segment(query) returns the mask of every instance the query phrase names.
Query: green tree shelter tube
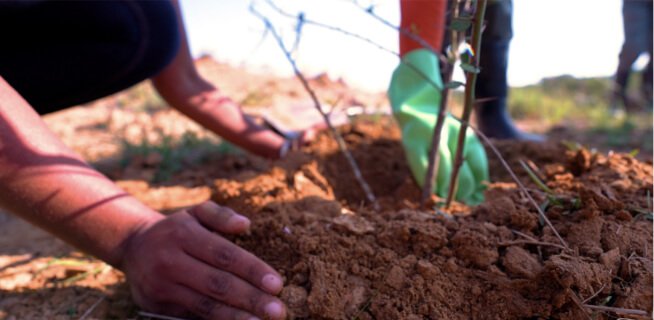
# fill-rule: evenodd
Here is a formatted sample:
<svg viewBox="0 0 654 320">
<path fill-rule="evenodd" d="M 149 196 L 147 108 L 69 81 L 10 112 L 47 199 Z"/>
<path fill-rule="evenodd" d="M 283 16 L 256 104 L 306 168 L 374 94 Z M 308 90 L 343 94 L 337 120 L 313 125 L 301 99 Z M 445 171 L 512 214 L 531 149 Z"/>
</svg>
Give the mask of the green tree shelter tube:
<svg viewBox="0 0 654 320">
<path fill-rule="evenodd" d="M 439 107 L 441 101 L 442 83 L 437 56 L 426 49 L 419 49 L 406 54 L 402 61 L 393 73 L 388 93 L 394 115 L 402 131 L 402 142 L 411 172 L 419 185 L 423 187 L 428 164 L 428 156 Z M 456 199 L 471 205 L 479 204 L 484 200 L 485 181 L 489 181 L 487 156 L 482 144 L 472 130 L 468 128 L 465 140 L 464 159 L 458 179 Z M 457 145 L 457 137 L 460 130 L 460 122 L 448 114 L 444 124 L 439 145 L 439 154 L 440 158 L 437 170 L 437 178 L 433 192 L 442 197 L 446 197 L 449 187 L 449 180 L 453 167 L 453 163 Z"/>
</svg>

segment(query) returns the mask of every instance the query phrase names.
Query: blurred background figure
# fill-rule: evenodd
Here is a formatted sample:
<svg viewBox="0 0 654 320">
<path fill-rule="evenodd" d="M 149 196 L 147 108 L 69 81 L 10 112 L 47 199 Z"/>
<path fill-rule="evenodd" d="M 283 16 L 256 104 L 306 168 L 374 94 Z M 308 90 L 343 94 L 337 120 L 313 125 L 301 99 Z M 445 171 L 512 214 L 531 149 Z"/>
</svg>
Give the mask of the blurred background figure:
<svg viewBox="0 0 654 320">
<path fill-rule="evenodd" d="M 508 139 L 538 141 L 544 141 L 544 136 L 523 132 L 516 127 L 509 113 L 507 104 L 509 87 L 507 77 L 509 50 L 511 40 L 513 36 L 512 18 L 513 14 L 513 0 L 489 0 L 487 6 L 485 16 L 485 26 L 481 42 L 480 72 L 477 79 L 475 91 L 478 102 L 475 107 L 475 112 L 478 128 L 489 137 L 499 139 Z M 446 33 L 444 48 L 449 45 L 449 33 Z"/>
<path fill-rule="evenodd" d="M 477 104 L 476 111 L 478 127 L 490 137 L 501 139 L 510 139 L 540 141 L 545 137 L 520 131 L 515 127 L 507 109 L 508 86 L 507 75 L 508 65 L 509 47 L 513 34 L 512 22 L 513 10 L 512 0 L 489 0 L 486 12 L 486 25 L 482 35 L 480 67 L 481 71 L 478 76 L 475 92 L 478 100 L 483 101 Z"/>
<path fill-rule="evenodd" d="M 611 101 L 611 112 L 615 114 L 623 109 L 618 108 L 622 105 L 625 111 L 632 111 L 641 110 L 647 107 L 652 108 L 652 74 L 653 22 L 652 18 L 653 14 L 653 0 L 623 0 L 623 7 L 622 7 L 624 31 L 624 42 L 619 57 L 619 64 L 615 76 L 614 90 Z M 648 53 L 649 57 L 649 62 L 643 71 L 638 94 L 640 95 L 634 99 L 628 95 L 628 86 L 633 64 L 642 53 Z"/>
</svg>

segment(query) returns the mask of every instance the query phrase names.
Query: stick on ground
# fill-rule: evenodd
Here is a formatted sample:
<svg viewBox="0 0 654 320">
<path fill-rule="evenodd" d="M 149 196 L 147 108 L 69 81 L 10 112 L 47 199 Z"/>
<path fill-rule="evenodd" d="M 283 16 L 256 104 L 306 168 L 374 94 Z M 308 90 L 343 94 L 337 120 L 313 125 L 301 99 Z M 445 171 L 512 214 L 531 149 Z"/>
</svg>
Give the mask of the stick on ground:
<svg viewBox="0 0 654 320">
<path fill-rule="evenodd" d="M 139 316 L 144 317 L 155 319 L 168 320 L 187 320 L 187 319 L 169 316 L 152 313 L 148 312 L 140 311 L 138 312 Z"/>
<path fill-rule="evenodd" d="M 469 126 L 484 142 L 493 152 L 510 175 L 518 187 L 525 195 L 528 199 L 532 205 L 537 211 L 541 217 L 546 223 L 550 228 L 561 243 L 566 249 L 570 248 L 554 227 L 549 219 L 540 207 L 533 198 L 529 192 L 524 186 L 499 151 L 485 134 L 478 129 L 473 126 Z M 458 119 L 459 121 L 463 120 Z"/>
<path fill-rule="evenodd" d="M 648 314 L 646 311 L 642 310 L 622 308 L 615 307 L 601 306 L 584 304 L 583 307 L 593 310 L 603 311 L 608 312 L 612 312 L 617 314 L 626 315 L 647 316 Z"/>
</svg>

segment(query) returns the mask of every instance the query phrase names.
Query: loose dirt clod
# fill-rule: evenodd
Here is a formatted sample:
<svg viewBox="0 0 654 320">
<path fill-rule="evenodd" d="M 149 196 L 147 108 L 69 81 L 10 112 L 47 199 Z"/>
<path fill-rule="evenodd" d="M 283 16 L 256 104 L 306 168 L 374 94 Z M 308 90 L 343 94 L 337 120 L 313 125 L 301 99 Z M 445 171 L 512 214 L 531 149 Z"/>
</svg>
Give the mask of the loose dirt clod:
<svg viewBox="0 0 654 320">
<path fill-rule="evenodd" d="M 230 190 L 247 190 L 247 196 L 225 197 L 225 182 L 218 180 L 214 199 L 248 214 L 253 222 L 252 235 L 233 239 L 281 271 L 287 280 L 288 290 L 307 293 L 306 305 L 295 303 L 301 294 L 285 297 L 297 318 L 324 319 L 346 319 L 355 316 L 359 319 L 443 319 L 495 318 L 510 319 L 537 318 L 577 319 L 584 316 L 572 300 L 573 293 L 584 299 L 592 297 L 586 304 L 601 303 L 610 297 L 610 306 L 651 311 L 652 287 L 643 285 L 652 279 L 651 252 L 652 228 L 649 221 L 624 218 L 625 214 L 633 217 L 638 213 L 623 209 L 632 206 L 646 207 L 646 190 L 652 188 L 652 166 L 620 155 L 587 157 L 577 152 L 566 155 L 564 147 L 551 144 L 542 146 L 527 144 L 500 145 L 501 150 L 525 150 L 543 171 L 549 187 L 562 197 L 581 199 L 581 205 L 563 201 L 546 207 L 546 214 L 571 248 L 565 251 L 548 227 L 543 227 L 533 209 L 501 173 L 489 188 L 487 202 L 476 208 L 467 208 L 454 219 L 406 208 L 418 208 L 420 190 L 412 184 L 402 155 L 398 130 L 391 124 L 382 121 L 341 128 L 352 152 L 360 163 L 375 163 L 362 168 L 363 175 L 369 181 L 383 208 L 381 213 L 374 212 L 362 202 L 363 196 L 343 165 L 345 161 L 329 137 L 321 136 L 300 156 L 304 161 L 284 160 L 242 183 L 228 182 Z M 293 188 L 299 171 L 317 188 Z M 624 177 L 623 188 L 615 188 L 610 177 Z M 509 162 L 515 164 L 525 154 L 509 154 Z M 609 313 L 597 313 L 596 319 L 608 318 Z M 583 160 L 583 169 L 569 165 Z M 525 175 L 521 181 L 529 186 L 531 180 Z M 283 231 L 285 226 L 292 228 L 292 235 Z M 306 173 L 308 165 L 312 169 L 310 178 Z"/>
<path fill-rule="evenodd" d="M 249 217 L 252 222 L 251 234 L 231 238 L 235 243 L 249 250 L 278 270 L 285 277 L 285 286 L 280 296 L 294 319 L 588 319 L 613 319 L 620 308 L 652 312 L 652 224 L 642 213 L 652 192 L 652 164 L 640 162 L 626 155 L 585 155 L 556 144 L 496 143 L 510 165 L 519 169 L 519 160 L 527 158 L 537 165 L 544 181 L 561 200 L 544 206 L 545 213 L 570 247 L 565 249 L 502 169 L 493 169 L 485 203 L 475 208 L 457 205 L 451 214 L 419 210 L 420 191 L 412 181 L 399 140 L 399 130 L 389 121 L 382 119 L 375 122 L 362 121 L 339 129 L 357 161 L 362 164 L 361 171 L 377 196 L 382 210 L 375 213 L 364 200 L 365 196 L 351 174 L 335 142 L 328 135 L 321 135 L 311 145 L 281 161 L 269 162 L 246 155 L 222 155 L 195 169 L 195 174 L 171 178 L 188 182 L 190 193 L 203 197 L 210 192 L 212 199 Z M 19 319 L 47 315 L 62 315 L 69 310 L 33 310 L 28 306 L 60 304 L 67 309 L 71 305 L 65 297 L 74 296 L 82 287 L 46 288 L 51 279 L 64 279 L 64 272 L 48 269 L 36 277 L 39 282 L 21 292 L 0 291 L 0 319 L 4 313 Z M 111 284 L 108 288 L 115 293 L 89 291 L 75 312 L 84 313 L 104 293 L 107 297 L 92 314 L 101 318 L 128 318 L 137 316 L 138 309 L 130 300 L 126 286 L 116 279 L 120 273 L 95 274 L 80 282 L 85 285 Z M 129 188 L 130 183 L 124 182 L 124 187 L 154 207 L 163 204 L 172 207 L 171 197 L 148 197 L 148 185 Z M 528 176 L 519 176 L 537 202 L 545 204 L 546 197 Z M 499 168 L 497 160 L 490 157 L 491 168 Z M 0 277 L 0 282 L 19 279 Z"/>
</svg>

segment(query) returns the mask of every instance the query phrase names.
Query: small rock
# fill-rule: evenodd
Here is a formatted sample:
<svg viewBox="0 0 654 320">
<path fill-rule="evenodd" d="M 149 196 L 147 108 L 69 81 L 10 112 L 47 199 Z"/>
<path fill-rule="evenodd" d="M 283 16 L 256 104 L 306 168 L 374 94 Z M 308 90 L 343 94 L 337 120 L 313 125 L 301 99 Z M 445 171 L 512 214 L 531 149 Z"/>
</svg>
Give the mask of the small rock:
<svg viewBox="0 0 654 320">
<path fill-rule="evenodd" d="M 502 260 L 502 263 L 509 274 L 514 277 L 532 279 L 542 270 L 542 266 L 533 255 L 521 247 L 511 246 L 506 251 L 505 255 Z"/>
<path fill-rule="evenodd" d="M 342 214 L 332 219 L 334 226 L 344 231 L 352 233 L 357 235 L 361 235 L 374 232 L 375 230 L 374 226 L 369 221 L 362 217 L 354 215 L 346 214 Z"/>
<path fill-rule="evenodd" d="M 608 251 L 601 254 L 599 260 L 603 265 L 610 269 L 614 272 L 617 272 L 619 261 L 620 263 L 620 252 L 619 248 L 615 248 L 613 249 Z"/>
<path fill-rule="evenodd" d="M 393 266 L 389 272 L 386 278 L 386 284 L 395 289 L 398 290 L 402 289 L 405 283 L 405 279 L 406 277 L 404 271 L 398 266 Z"/>
<path fill-rule="evenodd" d="M 296 318 L 305 318 L 309 316 L 309 311 L 307 307 L 307 291 L 302 287 L 294 285 L 290 285 L 283 288 L 280 294 L 280 298 L 286 305 L 291 319 Z"/>
</svg>

